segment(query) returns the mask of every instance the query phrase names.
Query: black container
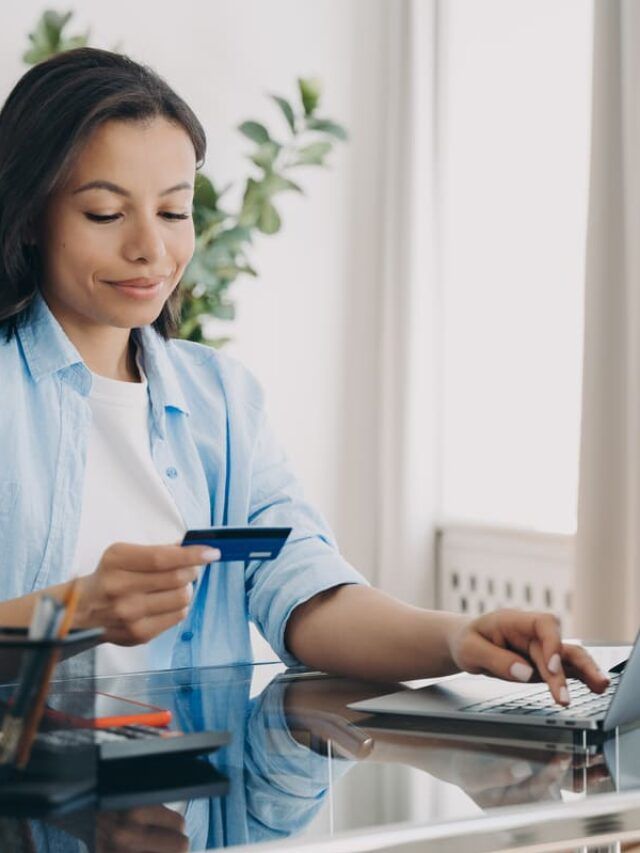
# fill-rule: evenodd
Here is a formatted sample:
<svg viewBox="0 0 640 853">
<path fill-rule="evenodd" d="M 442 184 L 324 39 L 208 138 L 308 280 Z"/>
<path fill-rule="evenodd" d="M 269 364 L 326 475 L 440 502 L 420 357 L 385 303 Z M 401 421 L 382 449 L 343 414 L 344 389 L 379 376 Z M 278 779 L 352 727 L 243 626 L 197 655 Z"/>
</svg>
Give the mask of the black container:
<svg viewBox="0 0 640 853">
<path fill-rule="evenodd" d="M 96 699 L 93 688 L 94 656 L 92 650 L 103 634 L 103 629 L 73 630 L 63 639 L 32 640 L 28 637 L 27 628 L 0 628 L 0 719 L 4 717 L 13 695 L 25 655 L 58 655 L 58 661 L 53 673 L 51 690 L 56 692 L 55 712 L 46 705 L 27 766 L 20 771 L 8 766 L 0 766 L 0 813 L 28 812 L 33 813 L 74 800 L 95 788 L 97 777 L 97 752 L 90 729 L 84 729 L 82 739 L 77 739 L 74 733 L 78 718 L 92 718 Z M 80 682 L 82 688 L 68 689 L 62 687 L 63 679 L 69 675 L 70 663 L 74 675 L 88 676 Z"/>
</svg>

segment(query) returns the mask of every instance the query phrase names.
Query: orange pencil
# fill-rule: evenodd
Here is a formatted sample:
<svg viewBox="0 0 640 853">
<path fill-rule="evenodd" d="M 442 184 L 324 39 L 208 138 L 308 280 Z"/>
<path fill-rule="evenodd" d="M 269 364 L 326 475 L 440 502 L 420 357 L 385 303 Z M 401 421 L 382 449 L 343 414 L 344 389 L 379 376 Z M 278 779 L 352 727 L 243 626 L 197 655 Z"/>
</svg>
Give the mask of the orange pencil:
<svg viewBox="0 0 640 853">
<path fill-rule="evenodd" d="M 31 712 L 27 718 L 19 741 L 15 766 L 19 769 L 24 769 L 28 763 L 31 751 L 44 710 L 45 703 L 52 675 L 60 657 L 61 652 L 60 648 L 54 648 L 46 665 Z M 80 594 L 80 585 L 79 580 L 77 576 L 70 585 L 64 600 L 65 610 L 58 634 L 56 639 L 64 639 L 69 632 L 77 607 Z"/>
</svg>

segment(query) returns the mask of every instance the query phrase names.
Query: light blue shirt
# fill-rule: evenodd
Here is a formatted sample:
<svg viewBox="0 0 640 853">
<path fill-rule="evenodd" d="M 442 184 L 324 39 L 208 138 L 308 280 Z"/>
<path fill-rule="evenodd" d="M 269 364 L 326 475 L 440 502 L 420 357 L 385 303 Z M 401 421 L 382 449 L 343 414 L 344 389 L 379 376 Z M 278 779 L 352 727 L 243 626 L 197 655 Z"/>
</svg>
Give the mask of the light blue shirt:
<svg viewBox="0 0 640 853">
<path fill-rule="evenodd" d="M 151 658 L 154 668 L 217 665 L 252 660 L 248 622 L 252 620 L 280 658 L 290 665 L 297 661 L 284 647 L 285 624 L 294 608 L 318 593 L 342 583 L 367 583 L 341 555 L 322 515 L 307 502 L 266 420 L 263 391 L 254 376 L 235 359 L 206 346 L 179 340 L 164 341 L 150 326 L 134 330 L 148 382 L 150 446 L 153 462 L 174 499 L 188 529 L 224 525 L 289 526 L 294 529 L 276 561 L 224 562 L 207 565 L 196 587 L 189 615 L 179 628 L 170 661 Z M 88 401 L 92 374 L 39 294 L 29 313 L 20 320 L 17 334 L 10 342 L 0 339 L 0 595 L 5 601 L 67 580 L 78 532 L 91 413 Z"/>
</svg>

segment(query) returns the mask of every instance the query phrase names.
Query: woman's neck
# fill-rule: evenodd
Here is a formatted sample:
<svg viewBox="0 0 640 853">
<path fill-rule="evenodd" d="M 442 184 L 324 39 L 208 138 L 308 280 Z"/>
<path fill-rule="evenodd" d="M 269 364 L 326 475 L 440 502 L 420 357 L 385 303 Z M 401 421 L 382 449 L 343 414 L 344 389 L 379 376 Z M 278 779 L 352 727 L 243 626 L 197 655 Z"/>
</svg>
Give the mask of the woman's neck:
<svg viewBox="0 0 640 853">
<path fill-rule="evenodd" d="M 75 346 L 89 370 L 103 377 L 128 382 L 141 382 L 135 358 L 136 348 L 130 329 L 80 322 L 71 314 L 62 310 L 58 310 L 54 300 L 46 299 L 49 307 L 70 340 Z"/>
<path fill-rule="evenodd" d="M 128 382 L 140 382 L 141 380 L 135 357 L 136 349 L 134 340 L 129 332 L 127 337 L 118 348 L 117 353 L 111 341 L 91 341 L 91 347 L 82 347 L 69 336 L 72 341 L 82 356 L 88 368 L 94 373 L 107 378 Z"/>
<path fill-rule="evenodd" d="M 136 349 L 133 339 L 130 335 L 122 349 L 115 360 L 113 350 L 92 346 L 90 350 L 85 352 L 74 342 L 87 366 L 91 372 L 107 378 L 128 382 L 140 382 L 141 380 L 135 357 Z"/>
</svg>

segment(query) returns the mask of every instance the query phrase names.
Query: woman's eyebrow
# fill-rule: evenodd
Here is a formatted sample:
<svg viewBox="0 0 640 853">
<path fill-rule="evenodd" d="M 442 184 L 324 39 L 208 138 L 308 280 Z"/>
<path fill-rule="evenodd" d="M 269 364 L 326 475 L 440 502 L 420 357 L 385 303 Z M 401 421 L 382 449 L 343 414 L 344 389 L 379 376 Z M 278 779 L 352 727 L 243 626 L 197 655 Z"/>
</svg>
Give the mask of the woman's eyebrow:
<svg viewBox="0 0 640 853">
<path fill-rule="evenodd" d="M 76 194 L 92 189 L 104 189 L 116 194 L 122 195 L 126 197 L 130 197 L 131 193 L 123 188 L 109 181 L 103 180 L 94 180 L 84 184 L 72 192 Z M 192 185 L 185 181 L 160 192 L 159 195 L 163 196 L 182 189 L 192 189 Z"/>
</svg>

